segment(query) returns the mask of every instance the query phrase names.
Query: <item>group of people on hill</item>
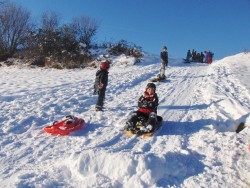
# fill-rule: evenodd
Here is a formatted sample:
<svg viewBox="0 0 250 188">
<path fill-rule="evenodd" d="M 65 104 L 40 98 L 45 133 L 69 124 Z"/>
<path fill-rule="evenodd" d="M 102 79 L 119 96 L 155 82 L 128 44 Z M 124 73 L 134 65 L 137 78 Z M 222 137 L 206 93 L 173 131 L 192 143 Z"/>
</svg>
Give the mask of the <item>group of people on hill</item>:
<svg viewBox="0 0 250 188">
<path fill-rule="evenodd" d="M 126 123 L 127 130 L 132 130 L 136 128 L 136 123 L 140 117 L 146 118 L 147 121 L 140 129 L 145 132 L 151 132 L 153 131 L 157 121 L 157 108 L 159 104 L 158 97 L 156 91 L 156 85 L 150 82 L 147 85 L 143 95 L 139 97 L 138 104 L 138 110 L 132 113 L 131 117 L 129 119 Z M 98 97 L 96 105 L 96 111 L 102 111 L 105 97 L 106 88 L 108 84 L 108 76 L 109 72 L 108 71 L 110 67 L 111 62 L 107 59 L 100 63 L 100 69 L 96 72 L 96 76 L 94 86 L 94 94 L 98 94 Z M 194 49 L 191 54 L 190 49 L 187 54 L 187 61 L 191 61 L 211 63 L 214 54 L 209 51 L 205 51 L 205 54 L 201 53 L 197 53 Z M 160 74 L 158 74 L 159 79 L 162 80 L 166 79 L 165 73 L 165 69 L 168 65 L 168 55 L 167 48 L 168 47 L 164 46 L 160 54 L 161 62 Z M 205 62 L 204 60 L 205 57 Z"/>
<path fill-rule="evenodd" d="M 191 62 L 195 62 L 206 63 L 211 64 L 212 62 L 212 58 L 213 60 L 214 53 L 209 50 L 208 51 L 204 51 L 204 54 L 203 52 L 197 53 L 196 50 L 195 51 L 193 48 L 192 53 L 189 49 L 186 56 L 185 62 L 189 63 Z"/>
</svg>

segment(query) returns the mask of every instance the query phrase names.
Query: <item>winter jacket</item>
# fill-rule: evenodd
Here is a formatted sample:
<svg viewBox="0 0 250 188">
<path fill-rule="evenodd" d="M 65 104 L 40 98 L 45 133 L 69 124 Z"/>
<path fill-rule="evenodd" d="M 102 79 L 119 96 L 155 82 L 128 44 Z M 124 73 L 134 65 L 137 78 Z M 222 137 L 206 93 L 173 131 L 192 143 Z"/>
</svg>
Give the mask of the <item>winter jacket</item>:
<svg viewBox="0 0 250 188">
<path fill-rule="evenodd" d="M 142 95 L 139 99 L 138 104 L 139 108 L 138 111 L 144 113 L 148 115 L 152 112 L 158 113 L 157 112 L 157 108 L 159 104 L 157 103 L 159 102 L 158 97 L 156 93 L 152 95 L 149 95 L 145 90 L 144 95 Z"/>
<path fill-rule="evenodd" d="M 166 51 L 162 51 L 160 55 L 163 65 L 164 63 L 166 67 L 168 64 L 168 52 Z"/>
<path fill-rule="evenodd" d="M 96 72 L 96 76 L 94 86 L 94 91 L 97 92 L 102 89 L 105 90 L 108 84 L 108 71 L 106 70 L 101 69 Z"/>
</svg>

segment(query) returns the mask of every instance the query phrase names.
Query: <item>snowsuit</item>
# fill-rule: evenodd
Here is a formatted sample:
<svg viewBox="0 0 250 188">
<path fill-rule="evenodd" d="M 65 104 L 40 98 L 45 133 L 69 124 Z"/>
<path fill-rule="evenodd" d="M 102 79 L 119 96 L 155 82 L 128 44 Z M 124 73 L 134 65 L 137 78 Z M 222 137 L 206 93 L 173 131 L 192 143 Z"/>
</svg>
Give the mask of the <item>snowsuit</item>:
<svg viewBox="0 0 250 188">
<path fill-rule="evenodd" d="M 169 66 L 168 65 L 168 52 L 166 51 L 162 51 L 160 54 L 161 62 L 162 60 L 160 71 L 160 78 L 165 79 L 165 67 Z"/>
<path fill-rule="evenodd" d="M 108 84 L 108 71 L 106 70 L 101 69 L 96 72 L 96 76 L 94 86 L 94 94 L 98 94 L 98 99 L 96 105 L 96 107 L 101 108 L 103 107 L 104 100 L 105 98 L 105 94 L 106 88 Z"/>
<path fill-rule="evenodd" d="M 135 128 L 137 122 L 142 118 L 143 118 L 147 121 L 145 125 L 146 126 L 150 124 L 153 128 L 154 127 L 157 121 L 157 109 L 159 100 L 157 94 L 155 93 L 151 95 L 149 95 L 145 90 L 144 95 L 143 95 L 139 98 L 138 103 L 139 109 L 133 113 L 131 117 L 128 121 L 129 123 L 130 121 Z"/>
</svg>

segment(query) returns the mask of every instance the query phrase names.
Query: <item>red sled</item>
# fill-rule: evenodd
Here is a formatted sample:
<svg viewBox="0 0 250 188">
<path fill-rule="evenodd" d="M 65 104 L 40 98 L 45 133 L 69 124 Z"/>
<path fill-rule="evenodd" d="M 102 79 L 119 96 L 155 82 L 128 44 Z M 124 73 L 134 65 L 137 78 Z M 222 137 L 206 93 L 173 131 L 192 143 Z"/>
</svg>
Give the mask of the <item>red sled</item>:
<svg viewBox="0 0 250 188">
<path fill-rule="evenodd" d="M 76 131 L 80 129 L 84 126 L 85 122 L 84 120 L 70 115 L 71 116 L 66 116 L 66 119 L 65 119 L 60 122 L 54 122 L 53 125 L 49 126 L 46 126 L 44 129 L 44 131 L 51 134 L 62 135 L 68 135 L 72 132 Z"/>
</svg>

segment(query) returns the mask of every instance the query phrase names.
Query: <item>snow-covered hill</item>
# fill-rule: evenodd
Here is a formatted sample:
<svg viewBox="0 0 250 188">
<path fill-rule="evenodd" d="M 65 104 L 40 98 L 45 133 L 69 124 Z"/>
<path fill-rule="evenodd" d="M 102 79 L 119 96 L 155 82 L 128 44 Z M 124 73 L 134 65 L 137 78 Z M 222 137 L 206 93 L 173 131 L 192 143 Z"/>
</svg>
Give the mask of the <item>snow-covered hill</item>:
<svg viewBox="0 0 250 188">
<path fill-rule="evenodd" d="M 120 63 L 125 57 L 113 58 L 114 64 L 110 71 L 104 112 L 95 112 L 94 107 L 97 97 L 93 95 L 93 85 L 96 69 L 87 68 L 82 70 L 60 70 L 37 68 L 31 68 L 20 66 L 0 67 L 0 138 L 0 177 L 1 187 L 94 187 L 137 187 L 225 187 L 246 188 L 250 186 L 250 152 L 247 148 L 250 143 L 249 132 L 249 126 L 238 134 L 234 132 L 241 121 L 250 126 L 250 95 L 249 80 L 250 54 L 242 53 L 216 61 L 212 65 L 202 64 L 184 64 L 178 59 L 170 59 L 170 66 L 166 69 L 167 81 L 163 83 L 157 83 L 157 91 L 160 101 L 158 112 L 164 119 L 163 126 L 153 138 L 136 138 L 123 135 L 122 130 L 132 111 L 137 109 L 137 100 L 144 91 L 149 78 L 153 77 L 159 72 L 160 62 L 158 56 L 146 55 L 141 64 L 131 65 L 131 59 L 126 59 L 127 63 Z M 60 120 L 70 114 L 82 118 L 86 121 L 86 127 L 68 136 L 53 136 L 43 133 L 42 128 L 56 120 Z"/>
</svg>

